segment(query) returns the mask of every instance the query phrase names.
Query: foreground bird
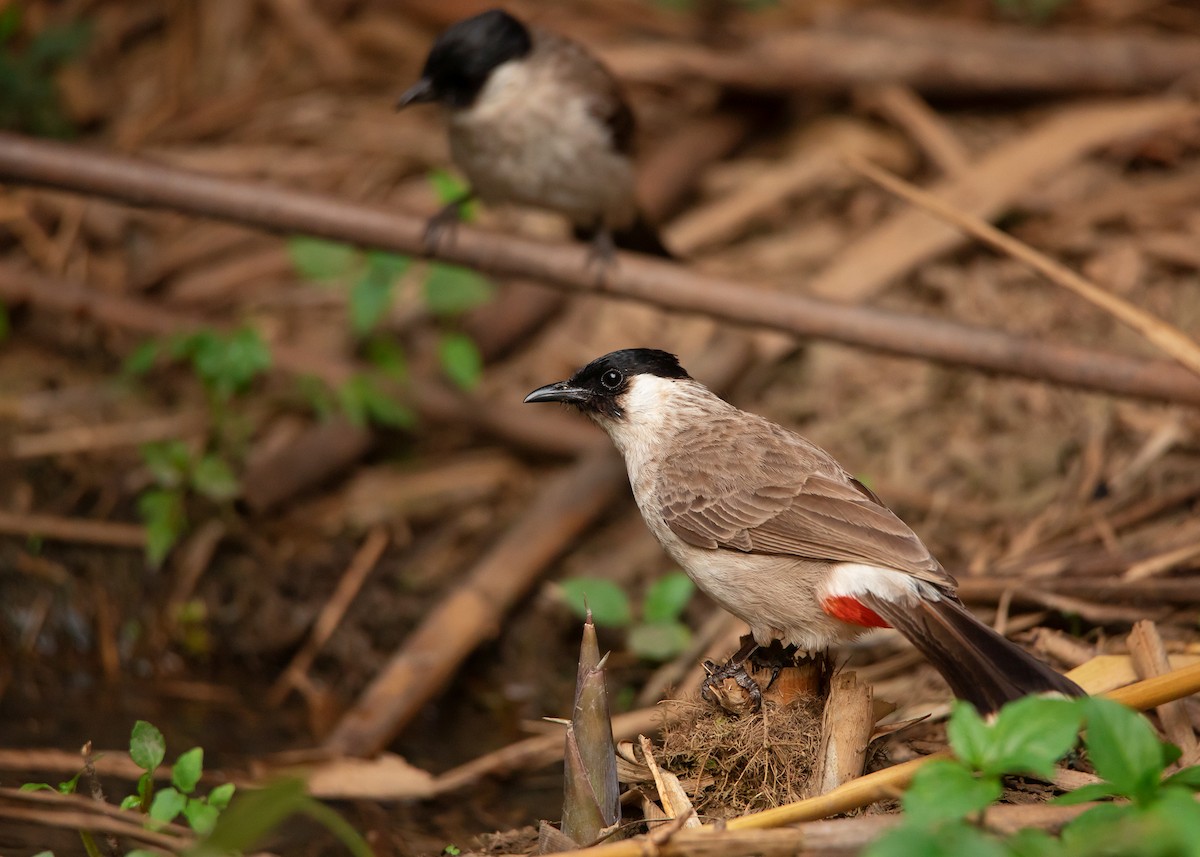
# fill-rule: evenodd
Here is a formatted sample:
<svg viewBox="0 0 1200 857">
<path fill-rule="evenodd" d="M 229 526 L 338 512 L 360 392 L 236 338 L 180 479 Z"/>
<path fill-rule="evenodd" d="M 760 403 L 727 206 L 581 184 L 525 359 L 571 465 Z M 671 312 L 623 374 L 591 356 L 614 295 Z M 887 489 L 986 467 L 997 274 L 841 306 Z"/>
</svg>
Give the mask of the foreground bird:
<svg viewBox="0 0 1200 857">
<path fill-rule="evenodd" d="M 945 676 L 953 692 L 986 714 L 1025 694 L 1043 692 L 1082 695 L 1082 689 L 973 617 L 955 595 L 955 583 L 919 539 L 876 495 L 846 472 L 828 453 L 795 433 L 726 403 L 688 375 L 672 354 L 653 349 L 627 349 L 597 358 L 568 379 L 533 390 L 524 402 L 562 402 L 578 408 L 605 429 L 624 458 L 635 499 L 650 530 L 703 591 L 750 626 L 754 643 L 764 647 L 774 640 L 806 650 L 821 650 L 875 627 L 895 627 Z"/>
<path fill-rule="evenodd" d="M 669 257 L 656 232 L 639 213 L 636 201 L 632 149 L 634 118 L 613 75 L 578 43 L 523 22 L 496 8 L 454 24 L 437 38 L 426 60 L 421 78 L 399 98 L 397 109 L 421 102 L 437 102 L 445 108 L 451 155 L 471 184 L 471 193 L 449 205 L 431 224 L 431 230 L 457 217 L 459 206 L 474 195 L 489 203 L 520 203 L 559 212 L 570 219 L 578 237 L 592 239 L 599 254 L 611 256 L 612 246 Z"/>
</svg>

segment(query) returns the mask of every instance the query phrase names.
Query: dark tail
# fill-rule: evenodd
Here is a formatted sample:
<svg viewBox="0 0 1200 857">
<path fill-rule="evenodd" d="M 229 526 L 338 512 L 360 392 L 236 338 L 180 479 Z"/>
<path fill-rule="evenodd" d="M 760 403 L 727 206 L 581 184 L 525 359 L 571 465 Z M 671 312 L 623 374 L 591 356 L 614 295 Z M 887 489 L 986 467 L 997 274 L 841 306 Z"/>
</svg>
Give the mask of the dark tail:
<svg viewBox="0 0 1200 857">
<path fill-rule="evenodd" d="M 627 228 L 611 232 L 612 244 L 621 249 L 646 254 L 672 260 L 678 259 L 663 243 L 657 229 L 639 212 L 635 221 Z M 595 240 L 596 230 L 577 227 L 574 232 L 578 240 Z"/>
<path fill-rule="evenodd" d="M 881 599 L 858 596 L 861 600 L 910 640 L 944 677 L 957 697 L 967 700 L 981 713 L 993 712 L 1008 702 L 1030 694 L 1055 692 L 1070 696 L 1087 695 L 1079 686 L 975 618 L 963 605 L 950 595 L 935 601 L 921 600 L 918 606 L 902 606 Z"/>
</svg>

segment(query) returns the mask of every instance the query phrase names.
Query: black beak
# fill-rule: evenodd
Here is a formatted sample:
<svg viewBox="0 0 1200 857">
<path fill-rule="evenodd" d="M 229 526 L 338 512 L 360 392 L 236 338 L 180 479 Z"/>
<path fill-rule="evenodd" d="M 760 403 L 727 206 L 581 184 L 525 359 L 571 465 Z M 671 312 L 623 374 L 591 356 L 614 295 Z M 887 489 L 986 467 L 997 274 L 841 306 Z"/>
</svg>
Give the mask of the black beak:
<svg viewBox="0 0 1200 857">
<path fill-rule="evenodd" d="M 572 386 L 568 381 L 561 381 L 538 388 L 525 397 L 524 403 L 549 402 L 559 402 L 576 405 L 584 404 L 590 397 L 590 392 L 584 389 Z"/>
<path fill-rule="evenodd" d="M 437 93 L 431 80 L 427 77 L 423 77 L 400 96 L 396 103 L 396 109 L 400 110 L 412 104 L 419 103 L 427 103 L 437 100 Z"/>
</svg>

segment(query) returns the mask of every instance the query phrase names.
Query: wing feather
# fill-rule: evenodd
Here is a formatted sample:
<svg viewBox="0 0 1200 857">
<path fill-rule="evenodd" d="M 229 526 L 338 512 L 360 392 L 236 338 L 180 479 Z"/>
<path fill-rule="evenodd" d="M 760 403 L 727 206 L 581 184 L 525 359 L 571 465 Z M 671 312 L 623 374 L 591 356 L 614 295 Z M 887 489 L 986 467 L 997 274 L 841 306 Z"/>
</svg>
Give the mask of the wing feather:
<svg viewBox="0 0 1200 857">
<path fill-rule="evenodd" d="M 663 518 L 672 532 L 686 543 L 699 548 L 794 556 L 820 561 L 861 563 L 906 572 L 948 589 L 955 583 L 916 535 L 867 488 L 847 474 L 827 453 L 804 439 L 763 420 L 752 419 L 748 437 L 746 424 L 716 423 L 679 444 L 660 469 L 655 483 Z"/>
</svg>

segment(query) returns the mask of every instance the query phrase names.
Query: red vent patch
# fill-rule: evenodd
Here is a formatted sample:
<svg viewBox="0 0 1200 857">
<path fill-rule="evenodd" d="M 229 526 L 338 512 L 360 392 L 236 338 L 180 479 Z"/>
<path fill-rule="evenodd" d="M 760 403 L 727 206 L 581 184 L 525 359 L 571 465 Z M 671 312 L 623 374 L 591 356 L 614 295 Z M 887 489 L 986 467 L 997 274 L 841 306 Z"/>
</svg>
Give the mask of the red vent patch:
<svg viewBox="0 0 1200 857">
<path fill-rule="evenodd" d="M 829 615 L 844 622 L 865 627 L 891 627 L 882 617 L 852 596 L 829 596 L 822 601 L 822 609 Z"/>
</svg>

